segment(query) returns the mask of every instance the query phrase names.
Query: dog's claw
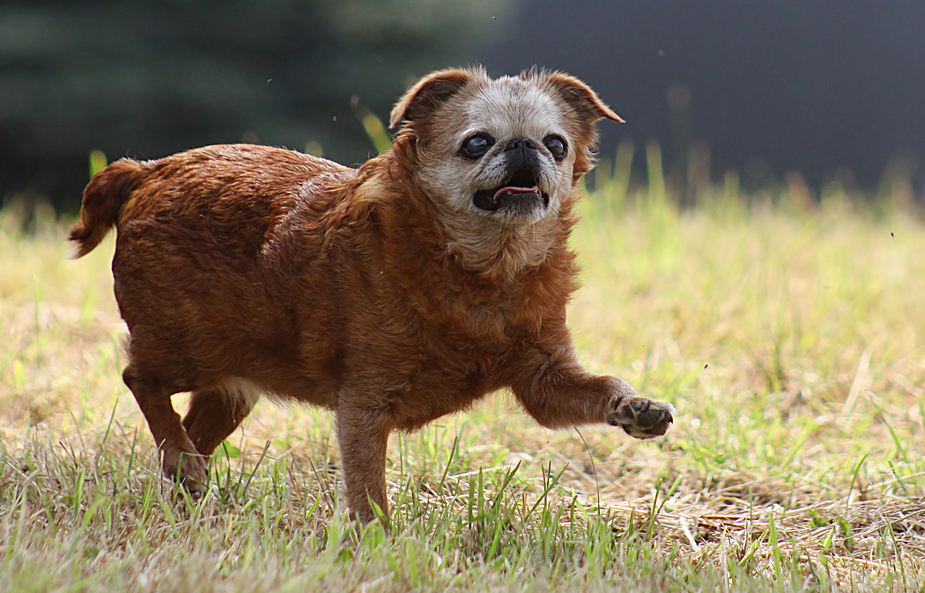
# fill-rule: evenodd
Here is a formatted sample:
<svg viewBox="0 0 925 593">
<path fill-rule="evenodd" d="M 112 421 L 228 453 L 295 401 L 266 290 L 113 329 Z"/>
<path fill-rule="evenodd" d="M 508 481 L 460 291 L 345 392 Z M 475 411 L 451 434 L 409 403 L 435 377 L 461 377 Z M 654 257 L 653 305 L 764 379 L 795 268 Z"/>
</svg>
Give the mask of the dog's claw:
<svg viewBox="0 0 925 593">
<path fill-rule="evenodd" d="M 630 436 L 640 439 L 649 439 L 663 435 L 667 432 L 669 425 L 673 423 L 673 417 L 677 412 L 673 405 L 669 403 L 650 400 L 642 397 L 623 397 L 618 400 L 608 418 L 608 423 L 614 426 L 619 426 Z"/>
</svg>

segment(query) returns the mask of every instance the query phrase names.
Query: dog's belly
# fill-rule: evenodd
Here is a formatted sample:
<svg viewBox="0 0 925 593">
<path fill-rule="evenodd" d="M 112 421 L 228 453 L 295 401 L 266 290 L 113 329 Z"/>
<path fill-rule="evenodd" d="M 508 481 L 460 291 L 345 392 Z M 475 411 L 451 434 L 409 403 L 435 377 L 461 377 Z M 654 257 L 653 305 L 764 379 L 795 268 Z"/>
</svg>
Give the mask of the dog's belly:
<svg viewBox="0 0 925 593">
<path fill-rule="evenodd" d="M 376 353 L 354 353 L 345 374 L 345 389 L 341 393 L 367 409 L 380 410 L 389 416 L 390 424 L 399 430 L 414 430 L 437 418 L 466 410 L 482 397 L 499 387 L 493 369 L 499 355 L 492 353 L 480 359 L 470 358 L 465 361 L 446 359 L 427 349 L 421 349 L 419 343 L 416 351 L 398 349 L 391 351 L 388 362 L 381 347 Z M 360 374 L 357 370 L 360 366 L 366 366 L 365 378 L 358 381 Z"/>
<path fill-rule="evenodd" d="M 465 411 L 486 394 L 486 390 L 464 382 L 461 386 L 444 384 L 432 390 L 424 389 L 398 394 L 388 394 L 390 402 L 389 413 L 392 425 L 399 430 L 412 431 L 420 428 L 430 422 L 447 415 Z"/>
</svg>

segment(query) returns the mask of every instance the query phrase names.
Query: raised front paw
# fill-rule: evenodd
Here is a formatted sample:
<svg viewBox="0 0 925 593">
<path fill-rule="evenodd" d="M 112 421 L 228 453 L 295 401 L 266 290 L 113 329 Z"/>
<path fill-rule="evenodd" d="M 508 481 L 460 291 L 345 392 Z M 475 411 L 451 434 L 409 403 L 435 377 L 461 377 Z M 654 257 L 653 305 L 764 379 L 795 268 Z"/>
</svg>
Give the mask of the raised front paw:
<svg viewBox="0 0 925 593">
<path fill-rule="evenodd" d="M 608 415 L 608 423 L 613 426 L 619 426 L 630 436 L 640 439 L 648 439 L 664 435 L 673 421 L 673 415 L 677 413 L 673 405 L 666 402 L 654 401 L 647 398 L 637 396 L 635 397 L 621 397 L 615 403 L 614 407 Z"/>
</svg>

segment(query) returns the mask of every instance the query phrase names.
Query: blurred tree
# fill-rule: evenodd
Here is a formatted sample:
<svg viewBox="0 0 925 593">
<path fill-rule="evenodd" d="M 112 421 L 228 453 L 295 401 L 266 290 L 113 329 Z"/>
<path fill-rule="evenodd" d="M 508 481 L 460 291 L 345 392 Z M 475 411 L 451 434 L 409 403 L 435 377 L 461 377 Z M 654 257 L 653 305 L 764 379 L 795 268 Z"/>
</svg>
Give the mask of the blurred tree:
<svg viewBox="0 0 925 593">
<path fill-rule="evenodd" d="M 0 195 L 28 191 L 74 208 L 87 178 L 88 154 L 97 148 L 113 159 L 124 155 L 151 159 L 190 147 L 219 142 L 255 141 L 300 149 L 310 142 L 322 145 L 326 156 L 348 163 L 359 163 L 376 152 L 354 114 L 358 105 L 385 116 L 391 104 L 410 82 L 427 71 L 468 59 L 499 30 L 511 14 L 512 0 L 468 0 L 464 2 L 432 0 L 249 0 L 209 1 L 171 0 L 131 2 L 104 0 L 6 0 L 0 8 Z"/>
</svg>

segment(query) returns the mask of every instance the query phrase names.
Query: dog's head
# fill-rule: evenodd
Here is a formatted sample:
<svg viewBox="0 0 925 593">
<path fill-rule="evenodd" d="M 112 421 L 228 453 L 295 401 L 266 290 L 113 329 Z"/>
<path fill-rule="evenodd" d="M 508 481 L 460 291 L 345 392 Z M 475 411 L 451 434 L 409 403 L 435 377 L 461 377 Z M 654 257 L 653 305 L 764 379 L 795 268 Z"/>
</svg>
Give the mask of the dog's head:
<svg viewBox="0 0 925 593">
<path fill-rule="evenodd" d="M 505 227 L 533 225 L 547 217 L 556 216 L 563 204 L 571 199 L 576 183 L 593 165 L 593 153 L 597 140 L 595 122 L 601 118 L 623 121 L 602 102 L 590 88 L 576 78 L 557 72 L 527 71 L 516 77 L 504 77 L 492 80 L 481 70 L 453 70 L 436 71 L 415 84 L 395 106 L 390 122 L 393 127 L 403 125 L 395 144 L 413 144 L 415 175 L 428 195 L 448 206 L 460 216 L 485 221 Z"/>
</svg>

